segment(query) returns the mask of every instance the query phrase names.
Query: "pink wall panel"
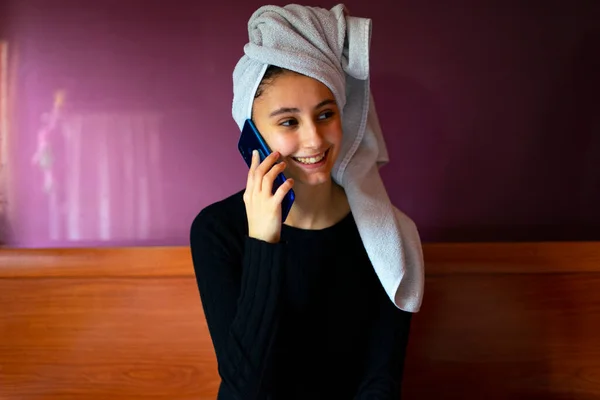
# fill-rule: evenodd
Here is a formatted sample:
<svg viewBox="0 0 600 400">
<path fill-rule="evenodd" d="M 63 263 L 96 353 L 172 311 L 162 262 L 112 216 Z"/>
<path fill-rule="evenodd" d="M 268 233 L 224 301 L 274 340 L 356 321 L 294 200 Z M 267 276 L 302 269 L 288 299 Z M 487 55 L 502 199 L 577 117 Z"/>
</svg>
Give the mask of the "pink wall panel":
<svg viewBox="0 0 600 400">
<path fill-rule="evenodd" d="M 236 150 L 238 130 L 231 117 L 232 71 L 247 40 L 246 21 L 260 3 L 250 1 L 216 2 L 206 5 L 193 0 L 131 1 L 4 0 L 0 29 L 10 46 L 14 108 L 10 116 L 11 128 L 8 144 L 10 178 L 4 184 L 10 203 L 4 217 L 4 242 L 12 246 L 37 247 L 104 245 L 186 244 L 190 222 L 201 208 L 244 187 L 245 167 Z M 374 21 L 372 51 L 372 86 L 392 161 L 382 172 L 393 202 L 416 220 L 425 241 L 454 240 L 600 240 L 600 150 L 598 54 L 600 43 L 597 2 L 564 2 L 537 10 L 496 0 L 462 2 L 452 7 L 433 2 L 347 1 L 352 14 L 371 17 Z M 319 3 L 328 8 L 336 3 Z"/>
</svg>

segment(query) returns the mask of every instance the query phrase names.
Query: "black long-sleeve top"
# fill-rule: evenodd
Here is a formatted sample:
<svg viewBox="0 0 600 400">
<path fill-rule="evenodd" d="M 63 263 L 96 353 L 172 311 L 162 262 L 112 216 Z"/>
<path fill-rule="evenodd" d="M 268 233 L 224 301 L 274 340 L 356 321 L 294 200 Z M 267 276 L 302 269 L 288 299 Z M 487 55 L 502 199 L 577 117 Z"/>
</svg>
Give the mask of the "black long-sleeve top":
<svg viewBox="0 0 600 400">
<path fill-rule="evenodd" d="M 249 237 L 242 191 L 203 209 L 194 220 L 190 232 L 191 251 L 202 304 L 216 353 L 221 381 L 218 399 L 398 399 L 411 314 L 398 309 L 387 296 L 368 258 L 351 213 L 335 225 L 321 230 L 306 230 L 283 225 L 280 243 L 273 244 Z"/>
</svg>

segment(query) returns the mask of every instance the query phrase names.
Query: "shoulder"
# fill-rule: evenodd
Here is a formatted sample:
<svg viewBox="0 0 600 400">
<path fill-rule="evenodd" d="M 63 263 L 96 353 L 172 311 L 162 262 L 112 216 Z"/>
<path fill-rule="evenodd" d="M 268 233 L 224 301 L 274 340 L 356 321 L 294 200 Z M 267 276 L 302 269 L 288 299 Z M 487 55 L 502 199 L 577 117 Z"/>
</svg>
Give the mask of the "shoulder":
<svg viewBox="0 0 600 400">
<path fill-rule="evenodd" d="M 205 236 L 208 234 L 227 234 L 232 235 L 247 230 L 247 222 L 245 208 L 243 201 L 243 195 L 244 191 L 242 190 L 223 199 L 213 203 L 205 207 L 197 214 L 192 223 L 190 231 L 190 239 L 193 244 L 195 238 Z"/>
</svg>

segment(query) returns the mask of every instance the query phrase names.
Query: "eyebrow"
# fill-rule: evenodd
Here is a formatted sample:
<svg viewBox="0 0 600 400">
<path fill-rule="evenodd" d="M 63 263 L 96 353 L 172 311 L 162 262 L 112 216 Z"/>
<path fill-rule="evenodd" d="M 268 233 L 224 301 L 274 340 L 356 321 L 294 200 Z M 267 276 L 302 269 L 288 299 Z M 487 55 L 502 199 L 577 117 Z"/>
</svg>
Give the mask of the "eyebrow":
<svg viewBox="0 0 600 400">
<path fill-rule="evenodd" d="M 270 113 L 269 117 L 272 117 L 287 113 L 297 113 L 301 111 L 297 108 L 282 107 Z M 327 99 L 322 101 L 314 107 L 315 110 L 320 108 L 326 105 L 333 104 L 336 102 L 332 99 Z"/>
</svg>

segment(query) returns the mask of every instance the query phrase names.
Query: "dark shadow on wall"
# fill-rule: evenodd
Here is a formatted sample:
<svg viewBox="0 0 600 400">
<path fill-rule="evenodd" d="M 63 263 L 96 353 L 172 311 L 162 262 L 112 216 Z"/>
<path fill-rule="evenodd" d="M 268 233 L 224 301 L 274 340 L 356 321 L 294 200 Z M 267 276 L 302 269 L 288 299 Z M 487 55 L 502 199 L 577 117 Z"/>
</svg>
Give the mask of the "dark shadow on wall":
<svg viewBox="0 0 600 400">
<path fill-rule="evenodd" d="M 538 109 L 542 111 L 533 117 L 535 128 L 524 137 L 519 148 L 514 150 L 526 156 L 514 159 L 520 165 L 506 165 L 506 169 L 512 176 L 503 176 L 504 185 L 493 200 L 494 206 L 506 211 L 507 222 L 494 226 L 484 224 L 473 226 L 450 228 L 443 236 L 463 241 L 588 241 L 600 240 L 600 183 L 600 104 L 598 98 L 600 87 L 598 50 L 600 46 L 600 31 L 582 34 L 571 54 L 561 59 L 557 55 L 556 62 L 562 66 Z"/>
<path fill-rule="evenodd" d="M 446 112 L 437 95 L 408 77 L 389 75 L 372 76 L 372 86 L 391 161 L 381 172 L 393 202 L 416 221 L 424 241 L 563 241 L 600 240 L 600 148 L 600 56 L 600 31 L 588 31 L 578 42 L 570 57 L 556 60 L 564 66 L 541 105 L 532 105 L 532 113 L 527 121 L 508 121 L 516 129 L 523 129 L 522 123 L 533 122 L 534 129 L 519 137 L 517 132 L 503 132 L 490 121 L 487 127 L 480 123 L 476 130 L 487 133 L 486 137 L 477 137 L 480 133 L 453 130 L 445 117 Z M 492 111 L 480 109 L 482 115 L 493 117 Z"/>
<path fill-rule="evenodd" d="M 511 215 L 512 210 L 505 205 L 503 196 L 498 196 L 499 187 L 505 193 L 505 184 L 511 181 L 510 171 L 497 164 L 501 158 L 495 146 L 499 129 L 492 126 L 476 126 L 469 130 L 481 116 L 473 116 L 465 111 L 465 105 L 450 103 L 463 101 L 460 93 L 437 93 L 412 78 L 390 74 L 372 76 L 372 88 L 390 156 L 390 164 L 380 170 L 393 203 L 416 221 L 423 242 L 482 241 L 494 241 L 511 240 L 523 231 L 522 222 L 514 221 L 510 225 L 499 227 L 491 221 L 499 214 Z M 473 119 L 467 123 L 451 123 L 462 118 Z M 480 109 L 481 114 L 489 115 L 494 114 Z M 463 115 L 449 115 L 460 111 Z"/>
<path fill-rule="evenodd" d="M 393 204 L 411 217 L 418 224 L 423 241 L 430 239 L 434 234 L 429 227 L 435 222 L 443 221 L 446 211 L 439 202 L 444 183 L 448 159 L 446 153 L 450 141 L 450 134 L 444 120 L 441 106 L 437 101 L 435 94 L 416 80 L 404 76 L 389 74 L 382 74 L 371 77 L 371 87 L 391 162 L 381 169 L 381 174 Z"/>
<path fill-rule="evenodd" d="M 537 185 L 544 188 L 545 199 L 539 198 L 540 202 L 545 200 L 550 203 L 551 207 L 547 216 L 549 220 L 558 216 L 556 225 L 567 228 L 565 235 L 557 235 L 558 239 L 583 240 L 600 240 L 600 146 L 600 29 L 583 33 L 575 48 L 571 58 L 567 61 L 552 94 L 548 97 L 539 131 L 536 134 L 538 146 L 532 150 L 532 161 L 536 163 L 530 167 L 536 172 Z"/>
</svg>

